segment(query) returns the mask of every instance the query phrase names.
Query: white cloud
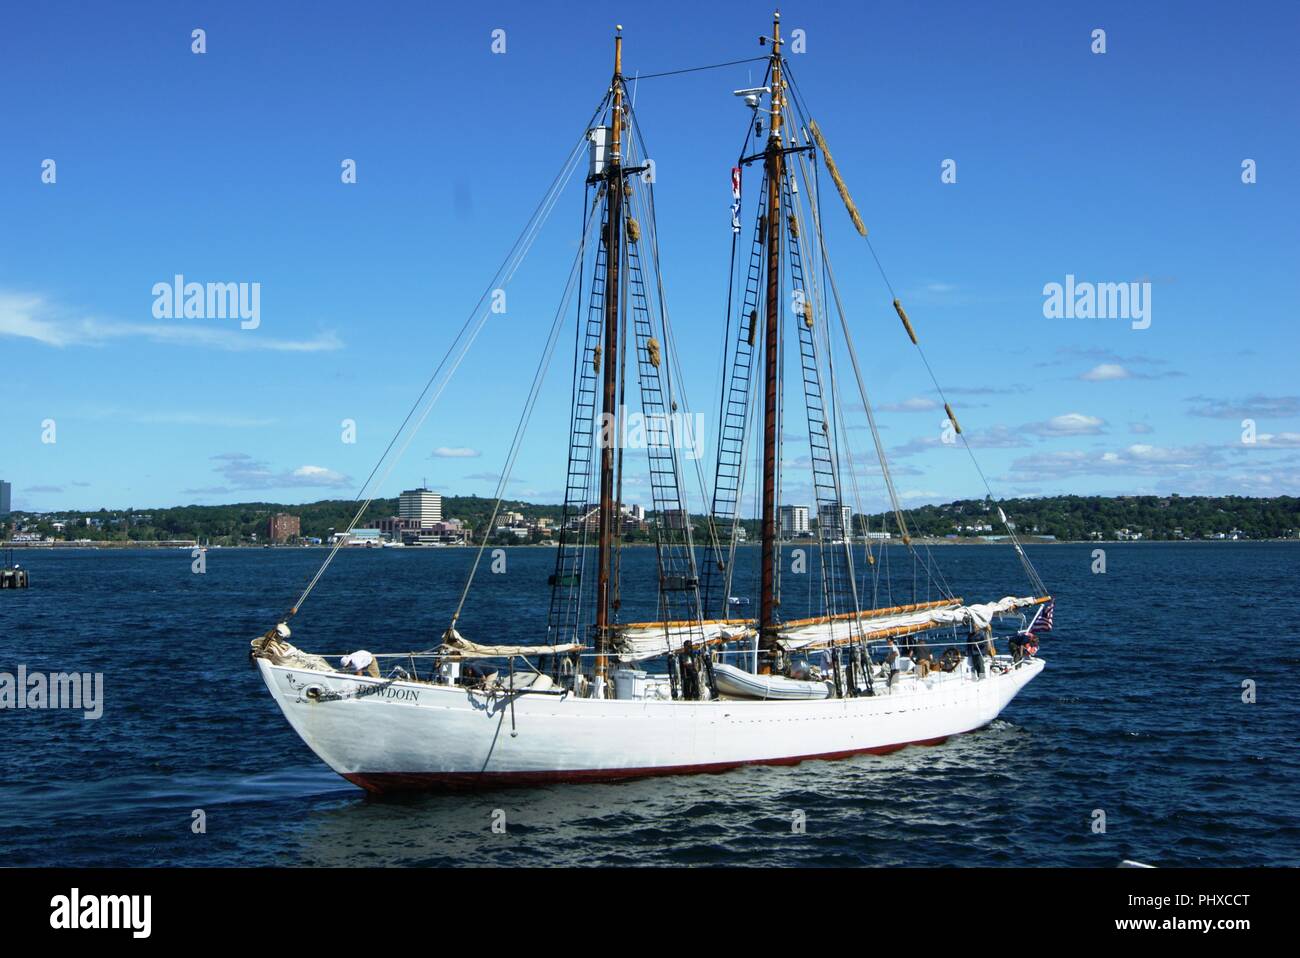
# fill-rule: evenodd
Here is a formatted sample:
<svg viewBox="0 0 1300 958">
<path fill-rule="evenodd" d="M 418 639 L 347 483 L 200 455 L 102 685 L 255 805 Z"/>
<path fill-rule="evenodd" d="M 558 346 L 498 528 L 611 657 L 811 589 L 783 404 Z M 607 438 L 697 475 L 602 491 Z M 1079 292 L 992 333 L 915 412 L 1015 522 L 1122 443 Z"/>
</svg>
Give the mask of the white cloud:
<svg viewBox="0 0 1300 958">
<path fill-rule="evenodd" d="M 1015 460 L 1005 480 L 1015 482 L 1061 479 L 1082 475 L 1131 475 L 1165 477 L 1198 475 L 1226 464 L 1222 448 L 1203 444 L 1184 447 L 1163 447 L 1150 444 L 1133 444 L 1116 450 L 1097 450 L 1089 452 L 1077 450 L 1037 453 Z"/>
<path fill-rule="evenodd" d="M 1190 411 L 1191 415 L 1202 417 L 1234 419 L 1271 417 L 1292 417 L 1300 414 L 1300 396 L 1269 396 L 1257 394 L 1239 400 L 1219 399 L 1203 396 L 1190 397 L 1187 401 L 1196 404 Z"/>
<path fill-rule="evenodd" d="M 350 487 L 353 481 L 346 475 L 325 467 L 313 465 L 304 465 L 291 470 L 276 470 L 264 462 L 244 453 L 224 453 L 210 457 L 217 464 L 213 468 L 224 480 L 224 485 L 185 489 L 181 491 L 190 494 L 224 494 L 239 490 L 315 487 Z"/>
<path fill-rule="evenodd" d="M 1282 432 L 1277 434 L 1263 433 L 1257 434 L 1255 443 L 1252 445 L 1268 448 L 1291 448 L 1300 447 L 1300 433 L 1292 432 Z M 1249 446 L 1253 444 L 1245 444 Z"/>
<path fill-rule="evenodd" d="M 899 403 L 886 404 L 879 407 L 881 411 L 892 412 L 923 412 L 930 411 L 940 408 L 936 400 L 920 397 L 914 397 Z"/>
<path fill-rule="evenodd" d="M 462 479 L 486 482 L 499 483 L 501 479 L 501 474 L 496 472 L 483 471 L 469 474 L 462 477 Z M 624 479 L 624 486 L 629 486 L 641 484 L 642 480 L 636 479 L 630 476 Z M 522 484 L 528 481 L 525 477 L 512 477 L 507 481 L 511 484 Z"/>
<path fill-rule="evenodd" d="M 898 497 L 902 501 L 931 500 L 937 500 L 941 498 L 939 491 L 912 489 L 901 492 Z"/>
<path fill-rule="evenodd" d="M 433 449 L 432 456 L 438 458 L 476 458 L 482 455 L 481 451 L 470 447 L 446 447 L 444 446 Z"/>
<path fill-rule="evenodd" d="M 1118 380 L 1131 378 L 1132 374 L 1122 365 L 1117 363 L 1103 363 L 1080 375 L 1081 380 L 1096 382 Z"/>
<path fill-rule="evenodd" d="M 304 484 L 319 485 L 339 485 L 347 482 L 346 477 L 337 471 L 314 465 L 304 465 L 292 471 L 294 477 L 304 480 Z"/>
<path fill-rule="evenodd" d="M 341 349 L 344 343 L 331 331 L 307 340 L 285 340 L 266 337 L 258 330 L 243 330 L 236 324 L 224 326 L 210 325 L 220 320 L 162 320 L 146 323 L 124 323 L 78 314 L 38 296 L 0 292 L 0 336 L 27 339 L 55 348 L 74 346 L 102 346 L 116 340 L 142 340 L 169 345 L 206 347 L 230 351 L 320 352 Z"/>
<path fill-rule="evenodd" d="M 1099 418 L 1076 412 L 1072 412 L 1054 417 L 1044 422 L 1033 423 L 1023 427 L 1027 431 L 1046 437 L 1093 435 L 1103 434 L 1105 421 Z"/>
</svg>

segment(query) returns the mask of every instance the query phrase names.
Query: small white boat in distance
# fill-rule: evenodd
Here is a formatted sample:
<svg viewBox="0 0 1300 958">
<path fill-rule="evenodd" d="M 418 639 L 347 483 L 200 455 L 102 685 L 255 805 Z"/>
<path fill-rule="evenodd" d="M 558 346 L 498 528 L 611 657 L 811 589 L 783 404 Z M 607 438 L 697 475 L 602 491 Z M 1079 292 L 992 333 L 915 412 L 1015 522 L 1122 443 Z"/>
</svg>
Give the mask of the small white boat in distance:
<svg viewBox="0 0 1300 958">
<path fill-rule="evenodd" d="M 751 673 L 731 665 L 715 661 L 712 666 L 718 692 L 723 695 L 737 698 L 790 701 L 824 699 L 830 696 L 833 685 L 828 682 L 799 680 L 776 674 L 763 675 Z"/>
</svg>

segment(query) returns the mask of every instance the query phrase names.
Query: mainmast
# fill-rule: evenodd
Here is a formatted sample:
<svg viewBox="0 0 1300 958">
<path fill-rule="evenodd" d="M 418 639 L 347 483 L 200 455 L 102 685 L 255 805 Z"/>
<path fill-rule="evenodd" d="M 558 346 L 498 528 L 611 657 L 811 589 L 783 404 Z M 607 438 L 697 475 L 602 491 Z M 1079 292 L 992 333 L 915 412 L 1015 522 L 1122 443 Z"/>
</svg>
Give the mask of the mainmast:
<svg viewBox="0 0 1300 958">
<path fill-rule="evenodd" d="M 781 141 L 782 95 L 780 15 L 774 12 L 771 63 L 771 117 L 765 157 L 765 175 L 767 187 L 766 314 L 764 341 L 765 395 L 764 414 L 760 608 L 760 645 L 766 654 L 769 668 L 775 651 L 776 628 L 777 486 L 779 443 L 779 398 L 780 394 L 779 329 L 781 286 L 780 260 L 781 254 L 781 190 L 784 161 Z"/>
<path fill-rule="evenodd" d="M 601 446 L 597 603 L 595 620 L 596 634 L 595 678 L 602 684 L 607 674 L 607 658 L 610 642 L 611 588 L 615 532 L 619 518 L 616 513 L 615 473 L 616 469 L 615 446 L 621 418 L 618 408 L 618 387 L 621 368 L 619 335 L 620 319 L 620 263 L 622 252 L 622 207 L 623 203 L 621 142 L 623 101 L 623 86 L 621 72 L 621 28 L 616 26 L 611 135 L 611 143 L 605 167 L 606 197 L 604 304 L 605 312 Z"/>
</svg>

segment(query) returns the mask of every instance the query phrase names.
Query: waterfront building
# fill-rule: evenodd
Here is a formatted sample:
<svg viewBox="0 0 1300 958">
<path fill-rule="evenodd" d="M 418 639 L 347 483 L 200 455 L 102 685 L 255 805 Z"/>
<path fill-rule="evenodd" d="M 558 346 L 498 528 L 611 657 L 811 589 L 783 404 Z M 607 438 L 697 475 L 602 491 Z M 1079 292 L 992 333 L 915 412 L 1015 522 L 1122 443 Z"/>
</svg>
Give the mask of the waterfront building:
<svg viewBox="0 0 1300 958">
<path fill-rule="evenodd" d="M 809 534 L 809 507 L 805 505 L 784 505 L 779 508 L 780 526 L 780 532 L 783 537 L 790 537 Z"/>
<path fill-rule="evenodd" d="M 414 521 L 420 528 L 442 521 L 442 495 L 425 488 L 402 491 L 399 497 L 398 518 Z"/>
<path fill-rule="evenodd" d="M 348 536 L 346 546 L 380 546 L 384 540 L 379 528 L 354 528 Z M 334 533 L 331 539 L 337 541 L 344 533 Z"/>
<path fill-rule="evenodd" d="M 844 506 L 834 503 L 827 503 L 820 506 L 818 512 L 818 523 L 832 538 L 843 538 L 852 531 L 852 509 L 848 506 Z"/>
<path fill-rule="evenodd" d="M 300 537 L 300 517 L 283 513 L 272 516 L 268 521 L 267 532 L 267 540 L 273 543 L 284 543 Z"/>
<path fill-rule="evenodd" d="M 682 530 L 688 528 L 690 524 L 689 514 L 687 510 L 681 509 L 669 509 L 663 511 L 662 515 L 663 527 L 670 530 Z"/>
</svg>

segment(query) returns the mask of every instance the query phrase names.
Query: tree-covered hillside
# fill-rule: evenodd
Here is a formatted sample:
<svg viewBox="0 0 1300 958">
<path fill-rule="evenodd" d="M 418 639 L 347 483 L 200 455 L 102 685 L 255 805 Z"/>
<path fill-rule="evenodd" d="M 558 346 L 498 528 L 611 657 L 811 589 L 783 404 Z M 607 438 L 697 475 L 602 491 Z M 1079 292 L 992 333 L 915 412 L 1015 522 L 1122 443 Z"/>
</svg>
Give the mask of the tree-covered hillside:
<svg viewBox="0 0 1300 958">
<path fill-rule="evenodd" d="M 943 505 L 929 505 L 905 510 L 905 519 L 914 535 L 935 537 L 996 535 L 1004 533 L 996 512 L 999 504 L 1023 536 L 1050 536 L 1064 541 L 1139 537 L 1145 540 L 1237 538 L 1293 538 L 1300 534 L 1300 498 L 1173 496 L 1064 496 L 999 500 L 961 500 Z M 104 541 L 150 541 L 188 539 L 231 545 L 265 540 L 267 519 L 279 511 L 300 517 L 302 536 L 326 538 L 331 531 L 346 528 L 358 505 L 348 500 L 329 500 L 290 506 L 266 502 L 142 509 L 17 513 L 0 523 L 0 538 L 9 538 L 16 528 L 56 539 Z M 444 496 L 443 516 L 460 520 L 480 534 L 492 514 L 493 500 L 475 496 Z M 526 517 L 560 519 L 561 506 L 508 501 L 501 510 L 521 513 Z M 397 501 L 391 498 L 374 501 L 359 524 L 364 527 L 396 513 Z M 749 518 L 742 523 L 751 542 L 758 538 L 758 522 Z M 695 517 L 698 543 L 706 540 L 703 517 Z M 882 530 L 882 516 L 869 517 L 869 529 Z M 883 529 L 896 531 L 893 516 L 883 516 Z M 646 533 L 630 538 L 651 539 Z"/>
</svg>

